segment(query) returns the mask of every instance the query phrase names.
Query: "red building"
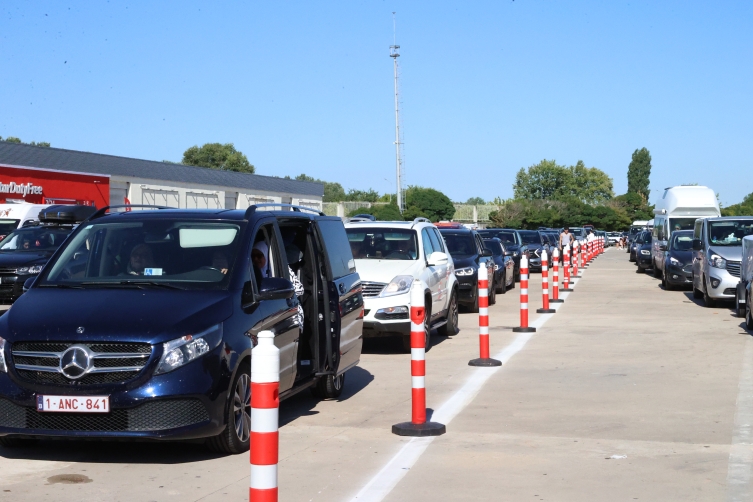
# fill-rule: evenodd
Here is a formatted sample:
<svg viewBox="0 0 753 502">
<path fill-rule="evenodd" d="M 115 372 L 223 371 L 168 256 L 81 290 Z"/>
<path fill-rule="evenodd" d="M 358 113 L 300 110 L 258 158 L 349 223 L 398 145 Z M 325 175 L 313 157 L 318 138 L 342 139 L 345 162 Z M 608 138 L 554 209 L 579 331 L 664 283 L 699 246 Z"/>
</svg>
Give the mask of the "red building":
<svg viewBox="0 0 753 502">
<path fill-rule="evenodd" d="M 95 206 L 101 208 L 109 205 L 110 193 L 110 176 L 36 168 L 23 167 L 4 164 L 0 164 L 0 203 L 5 203 L 9 200 L 40 204 L 79 204 Z"/>
</svg>

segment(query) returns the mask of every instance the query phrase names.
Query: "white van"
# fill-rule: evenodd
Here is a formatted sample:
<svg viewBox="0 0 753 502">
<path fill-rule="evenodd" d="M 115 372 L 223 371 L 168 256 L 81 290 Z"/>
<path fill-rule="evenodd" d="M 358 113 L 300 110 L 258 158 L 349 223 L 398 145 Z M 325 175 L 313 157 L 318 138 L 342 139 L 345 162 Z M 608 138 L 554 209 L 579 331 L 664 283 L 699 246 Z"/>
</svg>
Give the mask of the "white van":
<svg viewBox="0 0 753 502">
<path fill-rule="evenodd" d="M 0 204 L 0 239 L 4 238 L 14 230 L 23 226 L 29 222 L 33 222 L 38 221 L 38 215 L 41 210 L 50 206 L 49 204 L 42 204 L 13 203 L 9 204 Z"/>
<path fill-rule="evenodd" d="M 746 326 L 748 330 L 753 331 L 753 316 L 752 312 L 753 306 L 753 236 L 747 236 L 743 238 L 742 245 L 741 275 L 739 284 L 737 287 L 737 316 L 745 318 Z"/>
<path fill-rule="evenodd" d="M 653 228 L 652 251 L 651 250 L 654 276 L 661 277 L 664 267 L 667 245 L 673 231 L 678 230 L 694 230 L 696 219 L 708 217 L 720 217 L 721 213 L 718 200 L 713 190 L 704 186 L 679 186 L 666 188 L 660 200 L 656 202 L 654 212 L 655 216 Z"/>
</svg>

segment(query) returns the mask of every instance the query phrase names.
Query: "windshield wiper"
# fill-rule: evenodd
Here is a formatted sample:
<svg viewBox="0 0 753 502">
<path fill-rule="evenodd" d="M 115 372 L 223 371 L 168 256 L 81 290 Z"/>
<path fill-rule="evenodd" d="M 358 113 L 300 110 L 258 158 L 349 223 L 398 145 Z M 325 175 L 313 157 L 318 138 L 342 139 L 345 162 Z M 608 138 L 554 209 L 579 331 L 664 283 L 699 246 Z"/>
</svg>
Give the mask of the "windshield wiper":
<svg viewBox="0 0 753 502">
<path fill-rule="evenodd" d="M 185 288 L 162 282 L 156 281 L 132 280 L 122 280 L 120 281 L 93 281 L 81 282 L 80 284 L 85 286 L 88 285 L 102 286 L 119 287 L 130 287 L 142 289 L 146 286 L 159 287 L 167 289 L 173 289 L 184 290 Z"/>
<path fill-rule="evenodd" d="M 78 285 L 62 284 L 41 284 L 37 287 L 46 288 L 50 288 L 71 289 L 83 289 L 83 287 Z"/>
<path fill-rule="evenodd" d="M 133 284 L 141 286 L 143 285 L 159 287 L 167 289 L 172 289 L 185 290 L 185 288 L 180 287 L 173 284 L 168 283 L 159 281 L 121 281 L 121 284 Z"/>
</svg>

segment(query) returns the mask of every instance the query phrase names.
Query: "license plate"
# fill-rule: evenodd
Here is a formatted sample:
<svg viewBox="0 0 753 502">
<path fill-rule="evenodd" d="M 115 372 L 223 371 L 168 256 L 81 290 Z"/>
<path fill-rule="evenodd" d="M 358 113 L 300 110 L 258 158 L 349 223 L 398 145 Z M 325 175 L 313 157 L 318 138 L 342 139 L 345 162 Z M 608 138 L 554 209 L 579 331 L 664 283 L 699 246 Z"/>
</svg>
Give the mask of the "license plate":
<svg viewBox="0 0 753 502">
<path fill-rule="evenodd" d="M 60 412 L 83 413 L 109 413 L 110 409 L 109 396 L 83 396 L 79 397 L 44 395 L 37 395 L 37 410 L 41 412 Z"/>
</svg>

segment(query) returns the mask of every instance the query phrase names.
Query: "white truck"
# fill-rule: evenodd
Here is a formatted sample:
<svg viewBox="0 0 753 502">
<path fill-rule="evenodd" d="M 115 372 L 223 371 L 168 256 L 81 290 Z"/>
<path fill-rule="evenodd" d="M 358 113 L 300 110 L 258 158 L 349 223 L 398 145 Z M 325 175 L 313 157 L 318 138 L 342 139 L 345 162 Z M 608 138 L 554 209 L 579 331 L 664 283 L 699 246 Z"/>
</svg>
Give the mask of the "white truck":
<svg viewBox="0 0 753 502">
<path fill-rule="evenodd" d="M 49 204 L 10 203 L 12 204 L 0 204 L 0 240 L 18 228 L 22 227 L 29 222 L 34 222 L 38 221 L 38 217 L 41 210 L 50 206 Z"/>
<path fill-rule="evenodd" d="M 665 189 L 661 198 L 656 202 L 654 212 L 652 248 L 651 253 L 654 275 L 656 277 L 660 277 L 664 270 L 667 245 L 673 231 L 678 230 L 693 230 L 696 219 L 700 218 L 721 216 L 719 203 L 713 190 L 704 186 L 676 186 Z"/>
</svg>

